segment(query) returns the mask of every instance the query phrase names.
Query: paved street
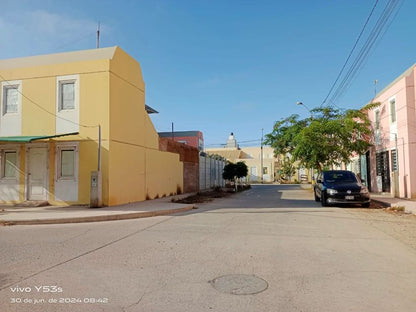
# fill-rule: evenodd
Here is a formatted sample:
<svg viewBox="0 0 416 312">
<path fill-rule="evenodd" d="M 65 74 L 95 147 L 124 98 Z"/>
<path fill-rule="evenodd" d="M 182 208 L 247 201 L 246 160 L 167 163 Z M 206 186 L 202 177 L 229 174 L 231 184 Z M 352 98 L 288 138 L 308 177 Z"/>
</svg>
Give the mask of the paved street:
<svg viewBox="0 0 416 312">
<path fill-rule="evenodd" d="M 369 312 L 414 311 L 416 304 L 416 249 L 380 229 L 377 219 L 367 219 L 365 210 L 332 207 L 324 208 L 314 202 L 312 193 L 297 186 L 259 185 L 245 192 L 199 205 L 198 209 L 174 215 L 132 220 L 93 223 L 0 227 L 0 311 L 122 311 L 126 312 L 141 311 L 286 311 L 358 311 Z M 383 219 L 383 226 L 388 226 L 389 219 Z"/>
</svg>

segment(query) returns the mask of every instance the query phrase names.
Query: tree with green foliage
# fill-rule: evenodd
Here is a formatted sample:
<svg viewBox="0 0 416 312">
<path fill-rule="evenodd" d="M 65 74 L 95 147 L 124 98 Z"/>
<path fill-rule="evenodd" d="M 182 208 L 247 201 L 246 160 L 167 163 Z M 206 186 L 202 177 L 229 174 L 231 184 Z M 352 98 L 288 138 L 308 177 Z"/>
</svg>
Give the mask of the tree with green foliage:
<svg viewBox="0 0 416 312">
<path fill-rule="evenodd" d="M 343 110 L 332 107 L 319 107 L 311 110 L 311 117 L 304 119 L 299 119 L 299 115 L 292 115 L 275 123 L 272 133 L 266 135 L 266 143 L 273 147 L 276 155 L 280 154 L 285 155 L 290 154 L 294 161 L 298 160 L 302 166 L 317 168 L 320 172 L 325 167 L 336 165 L 347 162 L 353 153 L 362 154 L 366 152 L 371 145 L 369 138 L 371 134 L 371 124 L 367 114 L 368 110 L 378 107 L 380 103 L 371 103 L 359 110 L 351 109 Z"/>
<path fill-rule="evenodd" d="M 237 191 L 237 179 L 239 180 L 242 178 L 247 176 L 248 172 L 248 168 L 246 164 L 244 162 L 240 161 L 235 164 L 230 162 L 229 162 L 224 166 L 223 173 L 222 175 L 224 179 L 229 181 L 233 181 L 235 186 L 235 190 Z"/>
<path fill-rule="evenodd" d="M 227 162 L 223 169 L 223 173 L 222 175 L 223 179 L 230 181 L 234 181 L 235 178 L 237 174 L 236 173 L 236 166 L 235 164 L 231 162 Z"/>
<path fill-rule="evenodd" d="M 248 168 L 247 166 L 244 162 L 240 161 L 235 164 L 236 168 L 236 176 L 239 180 L 240 179 L 247 176 L 248 172 Z"/>
<path fill-rule="evenodd" d="M 294 160 L 291 157 L 285 156 L 282 163 L 281 167 L 281 171 L 283 175 L 284 173 L 285 178 L 291 181 L 292 176 L 296 173 L 296 168 L 294 164 Z"/>
</svg>

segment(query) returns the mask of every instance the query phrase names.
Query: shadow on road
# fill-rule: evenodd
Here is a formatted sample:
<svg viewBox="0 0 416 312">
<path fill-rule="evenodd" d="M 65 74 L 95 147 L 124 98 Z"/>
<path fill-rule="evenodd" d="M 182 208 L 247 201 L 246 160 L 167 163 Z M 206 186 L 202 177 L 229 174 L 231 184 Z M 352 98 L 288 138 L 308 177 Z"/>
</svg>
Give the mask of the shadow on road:
<svg viewBox="0 0 416 312">
<path fill-rule="evenodd" d="M 334 208 L 346 208 L 348 209 L 361 208 L 360 206 L 348 205 L 343 205 L 326 207 L 322 207 L 320 202 L 315 202 L 312 190 L 300 185 L 253 185 L 251 189 L 240 193 L 234 194 L 228 197 L 216 199 L 210 203 L 197 204 L 194 210 L 178 214 L 179 215 L 186 215 L 203 212 L 208 212 L 222 214 L 242 213 L 245 214 L 266 214 L 289 213 L 327 213 L 334 212 Z"/>
</svg>

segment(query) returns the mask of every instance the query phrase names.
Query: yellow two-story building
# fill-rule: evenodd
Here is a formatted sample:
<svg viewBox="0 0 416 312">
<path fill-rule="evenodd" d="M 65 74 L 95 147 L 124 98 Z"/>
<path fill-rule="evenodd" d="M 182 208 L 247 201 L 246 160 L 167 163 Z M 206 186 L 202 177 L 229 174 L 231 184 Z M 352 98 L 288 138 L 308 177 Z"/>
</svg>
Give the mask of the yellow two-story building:
<svg viewBox="0 0 416 312">
<path fill-rule="evenodd" d="M 91 200 L 91 188 L 101 184 L 102 205 L 115 205 L 175 194 L 183 190 L 183 167 L 178 154 L 159 151 L 158 135 L 146 111 L 145 98 L 145 87 L 139 63 L 119 47 L 106 48 L 12 59 L 0 60 L 0 97 L 1 101 L 0 116 L 0 203 L 17 203 L 30 200 L 47 201 L 52 204 L 89 204 Z M 99 184 L 90 174 L 98 170 L 103 182 Z"/>
</svg>

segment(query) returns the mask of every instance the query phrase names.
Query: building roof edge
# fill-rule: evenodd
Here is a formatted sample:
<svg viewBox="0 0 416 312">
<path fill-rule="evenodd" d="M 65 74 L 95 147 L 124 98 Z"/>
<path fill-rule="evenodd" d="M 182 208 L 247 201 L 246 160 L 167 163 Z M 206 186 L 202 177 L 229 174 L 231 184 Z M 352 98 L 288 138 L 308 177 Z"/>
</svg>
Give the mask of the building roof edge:
<svg viewBox="0 0 416 312">
<path fill-rule="evenodd" d="M 0 70 L 20 68 L 50 65 L 67 63 L 74 62 L 95 60 L 106 59 L 113 59 L 115 53 L 117 49 L 121 49 L 117 46 L 102 48 L 94 49 L 66 52 L 40 55 L 7 59 L 0 60 Z"/>
<path fill-rule="evenodd" d="M 416 63 L 415 63 L 407 69 L 399 76 L 391 82 L 385 87 L 380 91 L 377 93 L 373 99 L 380 97 L 382 94 L 392 87 L 392 86 L 405 77 L 409 76 L 416 66 Z"/>
</svg>

